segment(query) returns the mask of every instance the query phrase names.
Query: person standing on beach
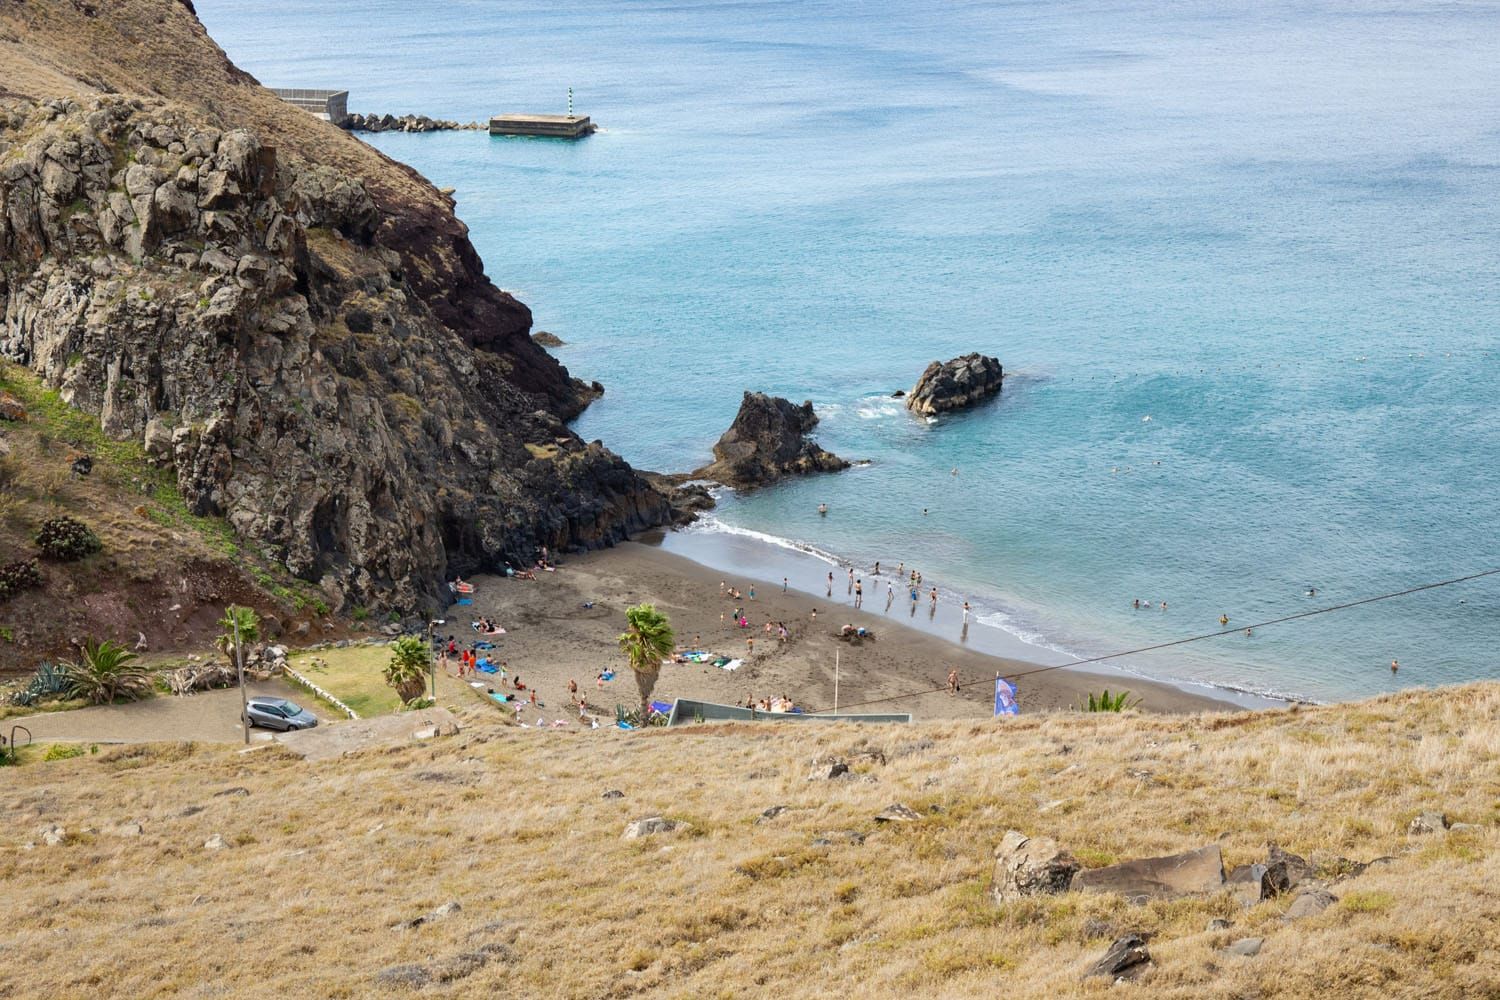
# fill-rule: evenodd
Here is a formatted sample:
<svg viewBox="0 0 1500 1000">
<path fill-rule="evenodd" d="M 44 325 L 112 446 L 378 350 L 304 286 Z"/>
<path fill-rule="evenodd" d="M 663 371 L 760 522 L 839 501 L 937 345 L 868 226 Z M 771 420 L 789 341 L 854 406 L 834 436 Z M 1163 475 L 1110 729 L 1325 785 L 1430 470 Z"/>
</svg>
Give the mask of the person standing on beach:
<svg viewBox="0 0 1500 1000">
<path fill-rule="evenodd" d="M 898 570 L 896 575 L 898 578 L 904 576 L 905 571 L 904 568 L 904 561 L 898 562 Z"/>
<path fill-rule="evenodd" d="M 788 588 L 788 579 L 784 575 L 783 582 L 782 593 L 785 594 Z"/>
<path fill-rule="evenodd" d="M 746 641 L 747 645 L 747 657 L 753 657 L 754 647 L 754 637 L 748 637 Z"/>
<path fill-rule="evenodd" d="M 877 560 L 874 566 L 873 576 L 880 576 L 880 562 Z"/>
<path fill-rule="evenodd" d="M 848 585 L 847 592 L 852 593 L 854 585 L 854 571 L 852 565 L 848 570 Z"/>
<path fill-rule="evenodd" d="M 748 600 L 755 600 L 755 590 L 753 585 L 750 585 L 748 592 Z"/>
<path fill-rule="evenodd" d="M 856 580 L 854 584 L 854 607 L 857 609 L 861 608 L 863 595 L 862 580 Z"/>
<path fill-rule="evenodd" d="M 833 572 L 829 571 L 827 578 L 827 596 L 831 598 L 833 583 Z"/>
<path fill-rule="evenodd" d="M 936 587 L 933 587 L 930 592 L 930 599 L 932 608 L 935 610 L 938 598 L 938 592 Z"/>
<path fill-rule="evenodd" d="M 817 609 L 813 608 L 811 612 L 811 620 L 815 623 L 817 616 Z"/>
<path fill-rule="evenodd" d="M 970 604 L 967 600 L 963 602 L 962 621 L 966 627 L 969 623 L 971 612 L 971 608 Z"/>
<path fill-rule="evenodd" d="M 947 676 L 947 680 L 950 696 L 956 696 L 960 689 L 958 669 L 952 667 Z"/>
<path fill-rule="evenodd" d="M 893 584 L 888 583 L 888 593 L 887 602 L 885 608 L 887 613 L 890 609 L 894 599 L 894 593 Z"/>
</svg>

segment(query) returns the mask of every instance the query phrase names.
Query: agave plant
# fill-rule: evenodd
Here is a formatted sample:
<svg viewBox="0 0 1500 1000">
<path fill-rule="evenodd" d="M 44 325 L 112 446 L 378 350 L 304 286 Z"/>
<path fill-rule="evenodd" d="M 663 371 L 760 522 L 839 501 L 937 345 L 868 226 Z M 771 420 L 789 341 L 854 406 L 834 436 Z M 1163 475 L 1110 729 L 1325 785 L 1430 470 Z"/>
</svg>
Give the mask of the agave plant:
<svg viewBox="0 0 1500 1000">
<path fill-rule="evenodd" d="M 58 665 L 45 661 L 35 671 L 25 687 L 15 692 L 11 697 L 12 704 L 24 707 L 33 706 L 50 697 L 62 694 L 68 689 L 68 679 L 64 670 Z"/>
<path fill-rule="evenodd" d="M 1079 709 L 1088 712 L 1111 712 L 1118 713 L 1137 707 L 1140 703 L 1140 699 L 1131 697 L 1129 691 L 1122 691 L 1117 694 L 1112 694 L 1108 689 L 1104 689 L 1098 696 L 1091 692 L 1087 696 L 1086 700 L 1080 702 Z"/>
<path fill-rule="evenodd" d="M 82 657 L 62 664 L 62 668 L 67 678 L 67 690 L 70 696 L 84 698 L 93 704 L 109 704 L 121 696 L 133 700 L 151 693 L 151 679 L 149 673 L 132 664 L 138 657 L 122 645 L 108 640 L 102 641 L 90 640 L 84 645 Z"/>
</svg>

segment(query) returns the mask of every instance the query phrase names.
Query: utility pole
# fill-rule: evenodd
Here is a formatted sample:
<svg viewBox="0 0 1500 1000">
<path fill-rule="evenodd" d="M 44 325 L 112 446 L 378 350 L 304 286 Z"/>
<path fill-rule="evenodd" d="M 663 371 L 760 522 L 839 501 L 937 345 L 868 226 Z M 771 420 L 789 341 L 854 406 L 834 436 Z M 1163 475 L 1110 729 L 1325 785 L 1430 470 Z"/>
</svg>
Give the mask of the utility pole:
<svg viewBox="0 0 1500 1000">
<path fill-rule="evenodd" d="M 232 621 L 235 661 L 242 704 L 242 718 L 243 738 L 246 745 L 250 743 L 248 712 L 248 702 L 245 685 L 240 627 L 240 617 L 236 606 L 231 605 L 228 609 L 228 613 Z"/>
<path fill-rule="evenodd" d="M 433 634 L 436 627 L 446 624 L 446 619 L 429 620 L 428 629 L 428 647 L 430 659 L 430 696 L 435 707 L 437 699 L 435 671 L 437 655 L 433 648 Z"/>
<path fill-rule="evenodd" d="M 839 691 L 840 663 L 840 650 L 836 649 L 835 680 L 834 703 L 834 714 L 836 717 L 838 713 Z"/>
</svg>

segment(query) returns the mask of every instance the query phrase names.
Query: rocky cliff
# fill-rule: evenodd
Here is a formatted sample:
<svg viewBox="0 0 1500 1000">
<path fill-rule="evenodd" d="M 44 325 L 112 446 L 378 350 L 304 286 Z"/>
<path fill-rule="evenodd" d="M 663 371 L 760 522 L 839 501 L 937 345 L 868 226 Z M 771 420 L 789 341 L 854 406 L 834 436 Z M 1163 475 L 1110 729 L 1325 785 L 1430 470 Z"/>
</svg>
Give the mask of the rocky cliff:
<svg viewBox="0 0 1500 1000">
<path fill-rule="evenodd" d="M 193 511 L 226 517 L 240 537 L 341 604 L 414 608 L 439 595 L 444 574 L 530 559 L 539 544 L 562 550 L 610 543 L 669 516 L 662 496 L 602 444 L 583 442 L 565 426 L 601 389 L 578 382 L 529 338 L 530 311 L 489 282 L 450 201 L 414 173 L 268 94 L 213 47 L 188 6 L 165 0 L 123 0 L 118 5 L 22 4 L 0 15 L 0 266 L 0 353 L 29 368 L 117 439 L 139 439 L 155 461 L 171 468 Z"/>
<path fill-rule="evenodd" d="M 790 474 L 805 474 L 818 471 L 838 471 L 849 467 L 849 462 L 823 449 L 807 437 L 819 421 L 810 401 L 798 406 L 783 398 L 747 391 L 735 419 L 713 448 L 715 461 L 697 474 L 736 487 L 764 485 Z"/>
</svg>

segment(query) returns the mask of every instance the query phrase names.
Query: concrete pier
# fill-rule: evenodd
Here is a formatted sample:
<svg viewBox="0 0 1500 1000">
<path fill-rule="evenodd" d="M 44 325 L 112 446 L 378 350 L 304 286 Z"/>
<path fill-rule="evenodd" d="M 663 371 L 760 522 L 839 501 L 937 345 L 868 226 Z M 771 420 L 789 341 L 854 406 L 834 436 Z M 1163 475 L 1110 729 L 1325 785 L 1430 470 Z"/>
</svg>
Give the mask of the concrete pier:
<svg viewBox="0 0 1500 1000">
<path fill-rule="evenodd" d="M 325 120 L 337 123 L 347 117 L 347 106 L 348 92 L 344 90 L 336 90 L 301 88 L 269 88 L 272 93 L 284 100 Z"/>
<path fill-rule="evenodd" d="M 515 135 L 575 139 L 597 131 L 589 116 L 573 115 L 547 115 L 507 114 L 490 117 L 489 129 L 490 135 Z"/>
</svg>

